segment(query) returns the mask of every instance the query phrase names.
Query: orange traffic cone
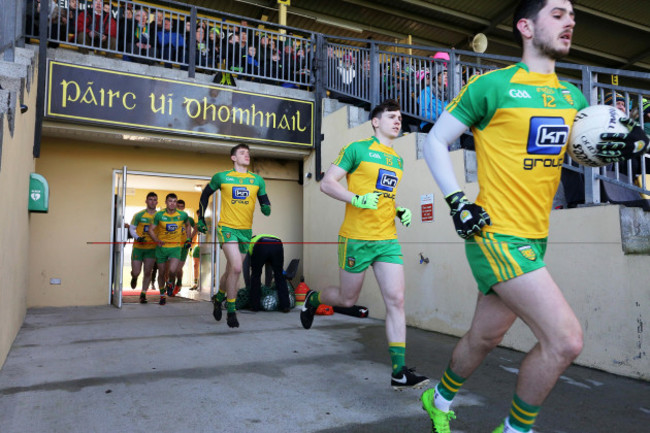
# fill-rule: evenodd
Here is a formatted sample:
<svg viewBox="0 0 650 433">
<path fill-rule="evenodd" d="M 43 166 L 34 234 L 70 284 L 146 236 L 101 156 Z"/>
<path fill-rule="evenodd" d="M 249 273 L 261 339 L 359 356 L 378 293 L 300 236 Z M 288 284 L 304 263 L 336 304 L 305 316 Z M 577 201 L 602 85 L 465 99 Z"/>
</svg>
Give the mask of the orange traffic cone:
<svg viewBox="0 0 650 433">
<path fill-rule="evenodd" d="M 300 306 L 304 305 L 305 298 L 307 293 L 310 289 L 306 283 L 304 281 L 304 277 L 301 277 L 300 283 L 299 284 L 296 288 L 295 290 L 296 306 Z"/>
</svg>

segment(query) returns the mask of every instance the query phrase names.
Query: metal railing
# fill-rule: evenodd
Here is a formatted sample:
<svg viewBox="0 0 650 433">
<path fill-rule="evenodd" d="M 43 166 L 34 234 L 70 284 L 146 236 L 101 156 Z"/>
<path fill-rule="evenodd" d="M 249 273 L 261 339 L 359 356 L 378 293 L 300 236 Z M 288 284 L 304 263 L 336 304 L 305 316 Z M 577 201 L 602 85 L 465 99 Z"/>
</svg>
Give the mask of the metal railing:
<svg viewBox="0 0 650 433">
<path fill-rule="evenodd" d="M 223 84 L 229 84 L 230 75 L 236 75 L 240 79 L 265 81 L 293 86 L 311 87 L 311 48 L 313 44 L 313 34 L 302 30 L 253 20 L 255 25 L 266 28 L 254 28 L 241 22 L 249 19 L 226 13 L 169 1 L 169 7 L 151 6 L 128 0 L 101 1 L 79 0 L 60 0 L 56 3 L 50 3 L 47 36 L 49 46 L 60 46 L 77 47 L 81 52 L 98 51 L 133 62 L 149 64 L 161 64 L 170 68 L 175 66 L 188 71 L 192 78 L 196 69 L 208 73 L 221 73 Z M 37 39 L 39 35 L 40 2 L 27 0 L 25 15 L 25 37 Z"/>
<path fill-rule="evenodd" d="M 25 5 L 22 1 L 14 2 L 10 0 L 2 0 L 0 2 L 3 12 L 0 16 L 0 54 L 2 60 L 10 62 L 14 60 L 15 54 L 15 47 L 23 45 L 23 18 Z"/>
<path fill-rule="evenodd" d="M 98 0 L 60 0 L 51 4 L 47 37 L 49 45 L 74 47 L 83 52 L 94 50 L 129 61 L 184 69 L 191 78 L 197 70 L 215 75 L 214 82 L 232 86 L 234 78 L 313 90 L 318 101 L 328 91 L 332 97 L 368 108 L 388 97 L 400 101 L 405 124 L 411 131 L 426 130 L 435 122 L 446 105 L 474 75 L 517 62 L 520 58 L 481 54 L 465 51 L 323 35 L 172 1 L 166 2 L 167 6 L 151 6 L 128 0 L 106 1 Z M 637 109 L 640 123 L 649 130 L 650 117 L 644 116 L 644 101 L 650 100 L 650 74 L 593 67 L 567 63 L 557 63 L 560 78 L 579 86 L 591 104 L 616 104 L 620 98 L 629 112 Z M 586 203 L 601 203 L 600 183 L 614 185 L 639 194 L 650 194 L 646 180 L 648 157 L 640 157 L 625 163 L 594 169 L 574 164 L 568 159 L 564 169 L 584 175 Z M 25 38 L 38 38 L 38 2 L 27 0 L 25 11 Z M 618 77 L 636 83 L 633 87 L 602 82 L 609 77 Z M 609 102 L 608 94 L 615 95 Z"/>
</svg>

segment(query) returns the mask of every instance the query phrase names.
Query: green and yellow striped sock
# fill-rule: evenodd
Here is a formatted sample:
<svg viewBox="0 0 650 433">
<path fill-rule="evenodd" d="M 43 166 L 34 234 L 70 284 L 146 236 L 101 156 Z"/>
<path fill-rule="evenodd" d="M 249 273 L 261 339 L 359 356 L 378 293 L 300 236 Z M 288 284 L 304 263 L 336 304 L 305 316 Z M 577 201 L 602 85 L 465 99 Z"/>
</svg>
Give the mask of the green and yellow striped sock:
<svg viewBox="0 0 650 433">
<path fill-rule="evenodd" d="M 216 296 L 215 300 L 218 302 L 223 302 L 223 301 L 226 297 L 226 292 L 220 289 L 217 293 Z"/>
<path fill-rule="evenodd" d="M 392 368 L 392 372 L 395 374 L 401 372 L 402 368 L 405 364 L 405 343 L 389 343 L 389 352 L 391 360 Z"/>
<path fill-rule="evenodd" d="M 525 402 L 515 393 L 511 406 L 507 422 L 513 428 L 524 433 L 530 432 L 532 428 L 540 409 L 540 406 L 534 406 Z"/>
<path fill-rule="evenodd" d="M 227 299 L 227 303 L 226 304 L 228 313 L 232 313 L 236 312 L 236 299 Z"/>
<path fill-rule="evenodd" d="M 319 305 L 321 305 L 320 296 L 320 292 L 315 292 L 317 293 L 313 294 L 309 297 L 309 301 L 310 305 L 314 307 L 314 308 L 318 308 Z"/>
<path fill-rule="evenodd" d="M 451 401 L 464 383 L 466 379 L 461 377 L 457 375 L 452 371 L 450 367 L 447 368 L 437 387 L 438 391 L 445 400 Z"/>
</svg>

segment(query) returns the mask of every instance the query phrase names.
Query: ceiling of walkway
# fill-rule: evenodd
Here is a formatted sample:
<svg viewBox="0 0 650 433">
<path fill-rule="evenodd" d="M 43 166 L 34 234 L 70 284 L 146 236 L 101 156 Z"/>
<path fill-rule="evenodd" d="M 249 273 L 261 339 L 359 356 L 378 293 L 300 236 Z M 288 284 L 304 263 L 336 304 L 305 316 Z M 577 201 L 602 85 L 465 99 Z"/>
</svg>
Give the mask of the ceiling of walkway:
<svg viewBox="0 0 650 433">
<path fill-rule="evenodd" d="M 413 44 L 469 50 L 472 37 L 479 32 L 488 36 L 487 54 L 519 56 L 519 49 L 512 39 L 511 25 L 512 13 L 519 0 L 292 0 L 286 17 L 288 26 L 331 35 L 365 39 L 372 37 L 378 41 L 403 42 L 410 36 Z M 577 24 L 574 35 L 572 52 L 566 60 L 570 62 L 614 68 L 650 72 L 650 5 L 648 0 L 626 0 L 622 2 L 609 0 L 575 0 L 574 5 Z M 274 23 L 279 22 L 278 3 L 274 0 L 180 0 L 184 3 Z"/>
</svg>

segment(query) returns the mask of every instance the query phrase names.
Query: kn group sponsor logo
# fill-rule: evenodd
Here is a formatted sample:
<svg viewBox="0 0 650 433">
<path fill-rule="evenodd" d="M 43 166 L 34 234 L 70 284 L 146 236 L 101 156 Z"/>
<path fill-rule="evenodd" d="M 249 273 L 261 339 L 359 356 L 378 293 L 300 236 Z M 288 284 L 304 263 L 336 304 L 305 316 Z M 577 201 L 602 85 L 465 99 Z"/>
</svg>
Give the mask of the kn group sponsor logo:
<svg viewBox="0 0 650 433">
<path fill-rule="evenodd" d="M 245 187 L 233 187 L 232 194 L 233 199 L 242 200 L 244 200 L 249 197 L 249 192 L 247 188 Z"/>
<path fill-rule="evenodd" d="M 399 179 L 395 172 L 390 170 L 384 169 L 379 169 L 378 176 L 376 184 L 376 189 L 387 192 L 393 192 L 397 186 Z"/>
<path fill-rule="evenodd" d="M 561 169 L 563 158 L 561 155 L 562 150 L 568 140 L 570 129 L 562 117 L 531 117 L 529 125 L 529 131 L 527 145 L 527 150 L 528 156 L 523 159 L 523 170 L 532 170 L 538 167 L 553 168 Z"/>
<path fill-rule="evenodd" d="M 565 123 L 563 117 L 533 117 L 530 119 L 528 143 L 527 150 L 529 154 L 536 155 L 542 154 L 545 155 L 558 155 L 567 141 L 568 140 L 570 128 Z"/>
</svg>

